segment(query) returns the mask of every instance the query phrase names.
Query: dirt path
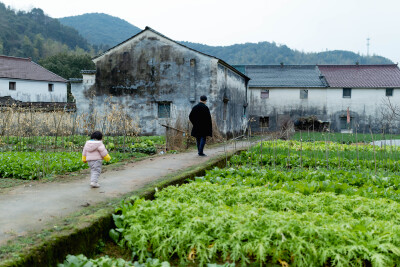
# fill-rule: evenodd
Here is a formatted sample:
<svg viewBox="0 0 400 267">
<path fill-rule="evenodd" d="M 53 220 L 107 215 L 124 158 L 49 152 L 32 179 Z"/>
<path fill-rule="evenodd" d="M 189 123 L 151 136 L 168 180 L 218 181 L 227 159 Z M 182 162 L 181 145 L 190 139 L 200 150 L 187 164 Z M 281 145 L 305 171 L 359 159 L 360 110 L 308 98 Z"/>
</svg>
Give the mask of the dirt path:
<svg viewBox="0 0 400 267">
<path fill-rule="evenodd" d="M 16 187 L 0 194 L 0 245 L 4 245 L 7 240 L 16 236 L 23 236 L 29 231 L 39 231 L 45 228 L 50 223 L 56 219 L 59 219 L 72 213 L 78 211 L 89 204 L 91 205 L 124 195 L 139 189 L 145 185 L 160 179 L 167 175 L 199 164 L 205 162 L 211 158 L 225 153 L 225 146 L 213 148 L 206 148 L 205 151 L 209 157 L 199 157 L 196 152 L 190 152 L 178 154 L 172 154 L 164 155 L 125 165 L 121 170 L 105 172 L 100 178 L 101 187 L 97 189 L 91 189 L 89 185 L 90 178 L 76 180 L 67 182 L 35 183 L 32 185 L 25 185 Z M 227 151 L 232 151 L 247 146 L 249 142 L 238 142 L 238 143 L 227 146 Z"/>
</svg>

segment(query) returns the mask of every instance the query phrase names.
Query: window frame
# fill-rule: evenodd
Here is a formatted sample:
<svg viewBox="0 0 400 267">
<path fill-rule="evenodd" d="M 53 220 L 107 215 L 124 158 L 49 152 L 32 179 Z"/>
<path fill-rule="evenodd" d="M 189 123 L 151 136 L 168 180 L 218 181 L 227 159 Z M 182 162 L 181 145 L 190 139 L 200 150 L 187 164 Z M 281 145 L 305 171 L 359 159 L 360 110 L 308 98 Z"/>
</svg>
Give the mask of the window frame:
<svg viewBox="0 0 400 267">
<path fill-rule="evenodd" d="M 171 118 L 171 102 L 157 102 L 157 117 L 160 119 L 166 119 Z M 165 109 L 165 113 L 162 112 L 162 108 L 168 106 L 168 109 Z M 164 114 L 168 114 L 166 116 L 162 115 Z"/>
<path fill-rule="evenodd" d="M 14 81 L 9 81 L 9 90 L 16 91 L 16 82 Z"/>
<path fill-rule="evenodd" d="M 342 93 L 342 98 L 351 98 L 352 92 L 352 88 L 343 88 Z M 345 95 L 346 90 L 348 93 L 349 91 L 349 95 Z"/>
<path fill-rule="evenodd" d="M 269 89 L 263 89 L 265 90 L 261 90 L 260 94 L 260 98 L 263 99 L 269 99 Z"/>
<path fill-rule="evenodd" d="M 54 84 L 53 83 L 49 83 L 48 86 L 48 91 L 50 92 L 54 92 Z"/>
<path fill-rule="evenodd" d="M 385 92 L 385 96 L 388 97 L 393 97 L 394 89 L 395 88 L 386 88 Z M 390 95 L 388 95 L 388 92 L 390 92 Z"/>
<path fill-rule="evenodd" d="M 308 99 L 308 95 L 309 91 L 308 89 L 300 89 L 300 99 Z"/>
<path fill-rule="evenodd" d="M 345 130 L 352 129 L 353 119 L 350 115 L 350 123 L 347 123 L 347 115 L 346 117 L 342 116 L 341 118 L 340 116 L 340 130 Z M 342 126 L 342 125 L 346 127 L 344 129 Z"/>
</svg>

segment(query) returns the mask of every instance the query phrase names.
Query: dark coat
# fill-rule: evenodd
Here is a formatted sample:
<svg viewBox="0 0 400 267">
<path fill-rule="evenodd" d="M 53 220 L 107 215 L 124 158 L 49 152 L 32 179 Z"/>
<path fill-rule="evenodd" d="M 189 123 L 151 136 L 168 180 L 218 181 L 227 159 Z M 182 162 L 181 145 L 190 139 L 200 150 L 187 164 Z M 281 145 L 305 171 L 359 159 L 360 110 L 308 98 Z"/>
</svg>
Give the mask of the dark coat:
<svg viewBox="0 0 400 267">
<path fill-rule="evenodd" d="M 209 109 L 205 104 L 200 102 L 192 108 L 192 111 L 190 112 L 189 119 L 193 126 L 192 130 L 191 135 L 195 137 L 199 137 L 212 136 L 212 126 L 211 115 Z"/>
</svg>

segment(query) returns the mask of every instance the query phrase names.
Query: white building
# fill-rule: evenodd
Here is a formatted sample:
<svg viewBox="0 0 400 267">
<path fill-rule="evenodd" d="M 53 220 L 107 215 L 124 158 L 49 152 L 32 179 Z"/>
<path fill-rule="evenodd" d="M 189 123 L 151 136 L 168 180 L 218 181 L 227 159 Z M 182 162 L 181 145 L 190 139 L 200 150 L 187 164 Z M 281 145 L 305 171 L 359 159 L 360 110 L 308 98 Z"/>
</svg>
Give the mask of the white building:
<svg viewBox="0 0 400 267">
<path fill-rule="evenodd" d="M 67 102 L 67 80 L 51 72 L 32 61 L 30 58 L 20 58 L 16 57 L 0 56 L 0 97 L 11 97 L 13 101 L 50 103 L 59 102 Z"/>
<path fill-rule="evenodd" d="M 397 65 L 393 64 L 387 65 L 360 65 L 305 65 L 287 66 L 283 65 L 271 66 L 262 66 L 249 65 L 236 67 L 251 78 L 249 85 L 249 98 L 250 108 L 249 115 L 253 118 L 252 129 L 257 131 L 278 129 L 285 121 L 290 120 L 299 125 L 300 118 L 315 117 L 317 121 L 328 122 L 331 131 L 353 132 L 355 131 L 368 133 L 370 128 L 375 132 L 385 130 L 398 131 L 397 122 L 390 119 L 390 111 L 388 104 L 396 105 L 400 100 L 400 71 Z"/>
</svg>

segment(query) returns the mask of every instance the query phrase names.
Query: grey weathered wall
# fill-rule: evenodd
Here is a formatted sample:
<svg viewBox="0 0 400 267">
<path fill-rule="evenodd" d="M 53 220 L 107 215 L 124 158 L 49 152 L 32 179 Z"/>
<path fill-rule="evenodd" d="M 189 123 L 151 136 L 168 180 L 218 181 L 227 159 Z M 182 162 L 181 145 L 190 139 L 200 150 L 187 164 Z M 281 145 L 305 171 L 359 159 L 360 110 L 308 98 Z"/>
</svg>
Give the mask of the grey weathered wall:
<svg viewBox="0 0 400 267">
<path fill-rule="evenodd" d="M 165 130 L 160 124 L 174 125 L 176 120 L 180 120 L 186 128 L 188 115 L 191 109 L 198 101 L 201 95 L 207 95 L 209 99 L 208 105 L 211 111 L 217 119 L 217 124 L 219 128 L 228 132 L 238 128 L 239 123 L 236 122 L 227 126 L 220 118 L 219 114 L 223 107 L 223 90 L 226 90 L 231 99 L 229 104 L 230 110 L 229 120 L 240 119 L 238 103 L 245 98 L 246 89 L 243 77 L 229 70 L 225 71 L 226 66 L 219 66 L 217 59 L 187 48 L 151 31 L 145 31 L 93 60 L 96 66 L 96 78 L 94 84 L 86 84 L 84 79 L 80 89 L 78 85 L 72 87 L 72 92 L 77 100 L 77 106 L 78 112 L 90 112 L 96 108 L 100 109 L 105 100 L 112 96 L 112 102 L 122 104 L 124 108 L 131 111 L 131 116 L 139 118 L 142 134 L 155 135 L 165 134 Z M 158 103 L 171 103 L 171 118 L 158 118 Z"/>
<path fill-rule="evenodd" d="M 218 64 L 217 77 L 217 89 L 214 93 L 213 98 L 217 99 L 213 113 L 217 115 L 216 117 L 217 123 L 220 127 L 221 131 L 229 136 L 243 134 L 244 127 L 246 123 L 246 119 L 244 111 L 245 106 L 247 103 L 247 97 L 246 82 L 244 78 L 222 64 Z"/>
</svg>

